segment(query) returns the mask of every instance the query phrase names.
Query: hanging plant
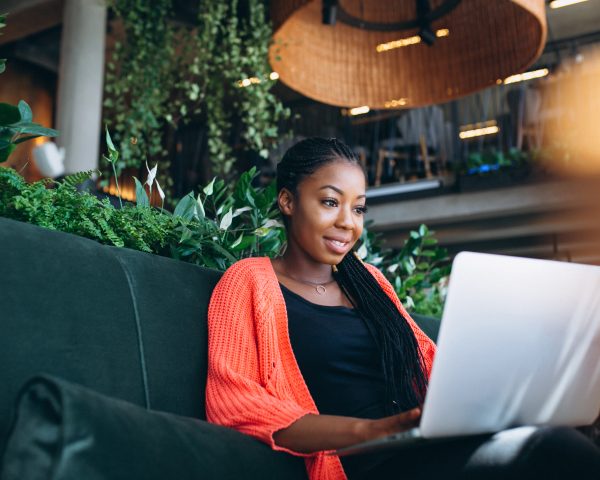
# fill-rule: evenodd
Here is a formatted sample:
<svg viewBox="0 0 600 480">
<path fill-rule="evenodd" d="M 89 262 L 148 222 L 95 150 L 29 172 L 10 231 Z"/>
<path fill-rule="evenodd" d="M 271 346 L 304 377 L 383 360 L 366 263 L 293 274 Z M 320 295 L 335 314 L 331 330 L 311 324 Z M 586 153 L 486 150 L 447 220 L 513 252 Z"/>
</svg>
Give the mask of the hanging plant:
<svg viewBox="0 0 600 480">
<path fill-rule="evenodd" d="M 248 15 L 240 19 L 238 15 L 238 1 L 221 2 L 214 0 L 202 3 L 199 19 L 198 40 L 200 49 L 204 44 L 213 51 L 202 59 L 206 70 L 204 77 L 210 80 L 207 85 L 206 118 L 209 130 L 209 148 L 212 162 L 216 170 L 223 174 L 228 173 L 232 165 L 230 128 L 236 117 L 242 122 L 241 136 L 245 147 L 256 151 L 266 158 L 268 154 L 268 148 L 277 138 L 277 120 L 289 117 L 290 113 L 270 91 L 273 85 L 268 57 L 268 50 L 272 33 L 271 27 L 265 20 L 264 3 L 258 0 L 248 0 Z"/>
<path fill-rule="evenodd" d="M 206 126 L 209 156 L 214 174 L 228 176 L 235 161 L 233 148 L 234 140 L 241 150 L 254 150 L 266 158 L 269 148 L 278 138 L 277 121 L 290 115 L 270 90 L 275 82 L 269 78 L 268 48 L 271 40 L 271 26 L 267 23 L 264 4 L 258 0 L 248 0 L 243 5 L 248 9 L 240 17 L 238 0 L 206 0 L 199 2 L 197 19 L 191 24 L 183 25 L 170 20 L 173 16 L 172 0 L 112 0 L 109 5 L 116 17 L 115 30 L 120 29 L 122 39 L 116 43 L 111 60 L 107 64 L 105 95 L 105 116 L 121 155 L 115 166 L 119 174 L 124 167 L 142 168 L 146 160 L 159 166 L 161 184 L 168 189 L 173 183 L 168 174 L 170 163 L 168 158 L 167 139 L 183 121 L 198 120 Z"/>
<path fill-rule="evenodd" d="M 118 174 L 126 167 L 140 167 L 147 158 L 161 163 L 163 173 L 168 171 L 169 163 L 163 140 L 166 115 L 172 114 L 173 106 L 171 102 L 172 90 L 170 83 L 173 70 L 176 66 L 174 37 L 177 29 L 166 20 L 171 14 L 171 0 L 158 0 L 151 2 L 143 0 L 111 0 L 108 5 L 120 21 L 115 23 L 114 33 L 120 39 L 115 43 L 111 58 L 107 63 L 104 104 L 106 121 L 114 133 L 114 139 L 122 155 L 114 165 Z M 170 178 L 164 178 L 164 184 L 169 187 L 172 183 Z"/>
</svg>

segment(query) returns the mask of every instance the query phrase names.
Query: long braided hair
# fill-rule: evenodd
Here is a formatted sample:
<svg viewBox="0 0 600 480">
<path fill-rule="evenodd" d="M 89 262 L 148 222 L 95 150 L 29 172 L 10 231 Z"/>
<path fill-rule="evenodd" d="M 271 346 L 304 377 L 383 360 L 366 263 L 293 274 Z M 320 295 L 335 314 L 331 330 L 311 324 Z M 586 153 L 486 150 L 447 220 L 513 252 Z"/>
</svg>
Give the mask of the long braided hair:
<svg viewBox="0 0 600 480">
<path fill-rule="evenodd" d="M 400 312 L 362 262 L 353 252 L 349 252 L 338 265 L 334 277 L 342 290 L 349 298 L 360 317 L 363 319 L 381 354 L 381 364 L 386 387 L 386 412 L 391 414 L 410 409 L 422 404 L 427 386 L 427 380 L 423 357 L 413 331 L 407 319 Z M 299 183 L 325 165 L 338 161 L 342 161 L 361 166 L 357 156 L 348 146 L 338 140 L 313 137 L 300 141 L 288 150 L 277 167 L 277 191 L 286 188 L 296 196 Z"/>
</svg>

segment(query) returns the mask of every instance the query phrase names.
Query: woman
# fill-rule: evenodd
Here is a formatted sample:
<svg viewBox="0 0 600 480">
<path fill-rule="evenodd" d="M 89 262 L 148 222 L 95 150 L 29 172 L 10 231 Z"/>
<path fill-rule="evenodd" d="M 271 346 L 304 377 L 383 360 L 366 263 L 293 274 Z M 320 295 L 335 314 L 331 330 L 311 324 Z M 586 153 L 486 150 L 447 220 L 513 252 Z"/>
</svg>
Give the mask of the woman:
<svg viewBox="0 0 600 480">
<path fill-rule="evenodd" d="M 208 421 L 231 427 L 265 442 L 274 449 L 304 456 L 310 479 L 340 479 L 379 475 L 388 464 L 393 472 L 408 466 L 409 459 L 385 461 L 385 456 L 359 456 L 339 458 L 326 452 L 417 426 L 436 346 L 416 325 L 400 303 L 391 285 L 376 268 L 362 263 L 352 250 L 362 231 L 365 211 L 366 180 L 357 158 L 347 146 L 334 139 L 311 138 L 294 145 L 284 156 L 277 170 L 278 204 L 285 223 L 288 241 L 285 253 L 277 259 L 255 258 L 242 260 L 228 269 L 213 292 L 209 309 L 209 369 L 206 396 Z M 460 459 L 472 451 L 472 444 L 465 444 L 450 457 Z M 415 474 L 424 472 L 417 463 L 413 466 Z M 440 459 L 453 450 L 446 448 Z"/>
</svg>

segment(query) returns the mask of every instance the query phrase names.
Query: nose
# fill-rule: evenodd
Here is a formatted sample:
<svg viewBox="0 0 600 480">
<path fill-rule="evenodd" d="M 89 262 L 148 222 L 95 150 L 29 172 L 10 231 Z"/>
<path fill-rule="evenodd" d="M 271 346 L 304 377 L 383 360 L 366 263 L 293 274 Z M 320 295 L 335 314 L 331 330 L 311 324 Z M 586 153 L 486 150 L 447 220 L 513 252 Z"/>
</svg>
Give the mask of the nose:
<svg viewBox="0 0 600 480">
<path fill-rule="evenodd" d="M 355 220 L 352 214 L 352 208 L 349 206 L 345 207 L 339 208 L 339 213 L 336 219 L 336 227 L 343 229 L 350 230 L 355 228 Z"/>
</svg>

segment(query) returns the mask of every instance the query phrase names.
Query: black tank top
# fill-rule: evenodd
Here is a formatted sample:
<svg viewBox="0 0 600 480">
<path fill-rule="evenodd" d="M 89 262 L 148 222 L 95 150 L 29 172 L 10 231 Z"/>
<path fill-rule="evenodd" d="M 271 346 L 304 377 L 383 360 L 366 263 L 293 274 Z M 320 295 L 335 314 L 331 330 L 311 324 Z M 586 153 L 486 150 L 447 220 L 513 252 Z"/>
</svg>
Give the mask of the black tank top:
<svg viewBox="0 0 600 480">
<path fill-rule="evenodd" d="M 380 418 L 385 416 L 384 404 L 385 386 L 380 357 L 377 347 L 364 322 L 354 309 L 343 306 L 323 306 L 312 303 L 281 285 L 287 309 L 289 334 L 292 347 L 301 372 L 318 409 L 321 414 L 339 415 L 363 418 Z"/>
<path fill-rule="evenodd" d="M 363 320 L 354 309 L 343 306 L 323 306 L 312 303 L 281 285 L 288 316 L 288 327 L 291 344 L 301 372 L 318 409 L 321 414 L 348 416 L 375 419 L 386 416 L 384 405 L 385 387 L 379 352 L 376 345 Z M 369 472 L 388 457 L 389 453 L 376 453 L 364 455 L 349 456 L 340 458 L 346 474 L 350 480 L 357 478 L 369 478 Z"/>
</svg>

